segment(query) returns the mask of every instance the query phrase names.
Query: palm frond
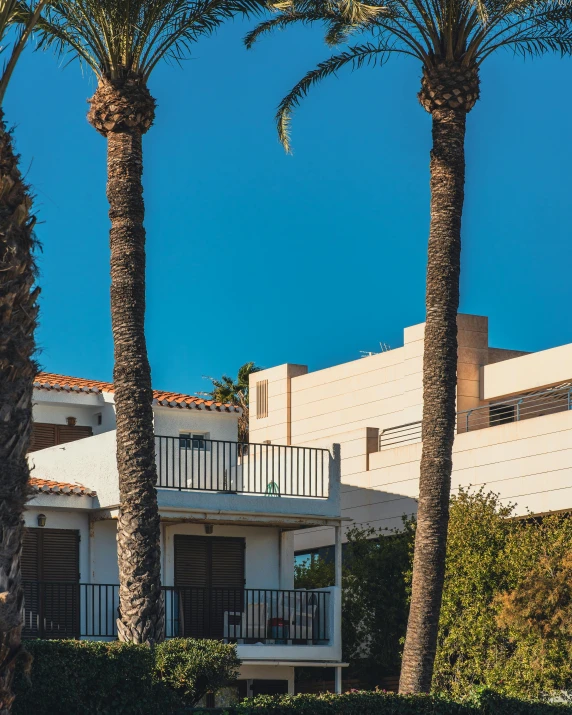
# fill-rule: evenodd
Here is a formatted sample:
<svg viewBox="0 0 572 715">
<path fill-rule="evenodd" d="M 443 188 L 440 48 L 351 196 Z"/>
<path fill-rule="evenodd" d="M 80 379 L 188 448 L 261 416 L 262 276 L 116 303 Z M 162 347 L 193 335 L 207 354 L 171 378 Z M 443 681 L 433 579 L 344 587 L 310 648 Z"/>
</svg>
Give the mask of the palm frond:
<svg viewBox="0 0 572 715">
<path fill-rule="evenodd" d="M 10 56 L 3 68 L 0 78 L 0 106 L 2 105 L 10 81 L 20 56 L 39 20 L 43 11 L 49 0 L 37 0 L 34 5 L 28 6 L 19 0 L 0 0 L 0 42 L 2 42 L 10 26 L 16 25 L 17 29 Z M 0 51 L 4 50 L 3 46 Z"/>
<path fill-rule="evenodd" d="M 147 80 L 154 67 L 164 58 L 179 62 L 189 56 L 194 43 L 216 31 L 223 22 L 237 15 L 255 15 L 264 10 L 261 0 L 54 0 L 38 27 L 40 46 L 53 48 L 60 55 L 71 53 L 91 66 L 97 74 L 114 78 L 130 72 L 135 73 Z"/>
<path fill-rule="evenodd" d="M 371 43 L 366 43 L 350 47 L 346 50 L 318 64 L 316 68 L 307 73 L 280 102 L 276 116 L 277 127 L 279 138 L 287 153 L 291 153 L 290 134 L 289 129 L 293 110 L 297 107 L 313 86 L 329 76 L 334 75 L 341 69 L 349 64 L 354 69 L 358 69 L 366 64 L 372 66 L 380 65 L 384 63 L 392 52 L 397 52 L 407 54 L 413 54 L 407 50 L 383 45 L 375 45 Z"/>
</svg>

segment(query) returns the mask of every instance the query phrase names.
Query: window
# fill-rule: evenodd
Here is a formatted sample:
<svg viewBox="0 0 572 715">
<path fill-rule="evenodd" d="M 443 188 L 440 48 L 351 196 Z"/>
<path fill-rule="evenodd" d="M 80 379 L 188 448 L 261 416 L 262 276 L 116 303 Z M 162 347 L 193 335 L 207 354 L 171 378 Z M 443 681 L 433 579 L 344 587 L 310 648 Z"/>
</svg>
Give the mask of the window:
<svg viewBox="0 0 572 715">
<path fill-rule="evenodd" d="M 268 417 L 268 380 L 264 380 L 256 382 L 257 419 L 265 418 Z"/>
<path fill-rule="evenodd" d="M 208 450 L 207 433 L 198 433 L 184 432 L 180 434 L 180 449 L 191 449 Z"/>
</svg>

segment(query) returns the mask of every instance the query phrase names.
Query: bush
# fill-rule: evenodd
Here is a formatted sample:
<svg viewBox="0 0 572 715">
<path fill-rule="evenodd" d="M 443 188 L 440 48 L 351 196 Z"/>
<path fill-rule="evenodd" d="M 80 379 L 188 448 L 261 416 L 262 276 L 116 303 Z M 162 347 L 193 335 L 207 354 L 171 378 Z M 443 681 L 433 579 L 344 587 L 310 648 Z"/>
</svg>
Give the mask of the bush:
<svg viewBox="0 0 572 715">
<path fill-rule="evenodd" d="M 229 682 L 238 679 L 240 662 L 234 646 L 226 645 L 218 641 L 185 639 L 172 639 L 158 645 L 155 650 L 155 672 L 157 679 L 165 684 L 174 691 L 189 705 L 194 705 L 209 692 L 218 690 Z"/>
<path fill-rule="evenodd" d="M 510 697 L 534 700 L 550 694 L 572 690 L 572 590 L 569 585 L 572 574 L 572 520 L 566 515 L 554 514 L 538 519 L 514 520 L 512 507 L 502 505 L 497 494 L 480 491 L 473 493 L 461 490 L 452 500 L 447 553 L 447 566 L 433 687 L 437 691 L 459 700 L 476 688 L 485 687 Z"/>
<path fill-rule="evenodd" d="M 207 692 L 216 690 L 236 677 L 238 661 L 235 646 L 222 644 L 216 641 L 203 641 L 175 639 L 153 649 L 140 645 L 114 642 L 34 640 L 26 642 L 26 648 L 33 658 L 30 675 L 26 675 L 22 666 L 17 669 L 15 684 L 16 699 L 13 708 L 14 715 L 75 715 L 96 713 L 100 715 L 148 715 L 176 713 L 193 705 Z"/>
<path fill-rule="evenodd" d="M 528 703 L 517 700 L 504 698 L 487 690 L 470 702 L 459 703 L 446 698 L 435 696 L 402 696 L 381 691 L 371 692 L 352 691 L 339 696 L 330 693 L 318 695 L 276 696 L 262 696 L 244 701 L 234 708 L 220 710 L 225 715 L 563 715 L 572 711 L 569 707 L 540 703 Z"/>
</svg>

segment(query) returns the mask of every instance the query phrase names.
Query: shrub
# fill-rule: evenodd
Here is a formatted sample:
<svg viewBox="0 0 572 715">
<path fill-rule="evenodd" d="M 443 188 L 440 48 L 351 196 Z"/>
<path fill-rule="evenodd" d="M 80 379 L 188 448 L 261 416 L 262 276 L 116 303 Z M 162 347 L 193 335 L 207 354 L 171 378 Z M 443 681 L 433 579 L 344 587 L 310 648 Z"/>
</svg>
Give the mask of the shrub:
<svg viewBox="0 0 572 715">
<path fill-rule="evenodd" d="M 556 514 L 537 519 L 514 520 L 512 508 L 501 504 L 497 495 L 480 491 L 473 493 L 461 490 L 452 500 L 447 553 L 447 567 L 433 688 L 459 700 L 476 688 L 487 687 L 508 697 L 538 699 L 548 694 L 572 690 L 572 591 L 569 586 L 572 575 L 572 518 Z"/>
<path fill-rule="evenodd" d="M 13 708 L 14 715 L 82 715 L 86 714 L 111 715 L 168 715 L 192 706 L 207 692 L 216 690 L 237 676 L 238 659 L 235 646 L 222 644 L 216 641 L 204 641 L 177 639 L 151 649 L 143 645 L 110 642 L 51 640 L 26 641 L 26 648 L 33 658 L 30 675 L 26 675 L 21 666 L 17 671 L 15 683 L 16 699 Z"/>
<path fill-rule="evenodd" d="M 195 705 L 207 692 L 215 691 L 238 678 L 240 662 L 237 655 L 235 646 L 224 644 L 218 641 L 185 639 L 171 639 L 157 646 L 155 650 L 155 672 L 157 679 L 172 689 L 189 705 Z"/>
<path fill-rule="evenodd" d="M 276 696 L 262 696 L 244 701 L 233 709 L 222 710 L 229 715 L 563 715 L 570 712 L 570 707 L 528 702 L 505 698 L 489 691 L 484 692 L 470 702 L 457 702 L 443 697 L 422 695 L 412 696 L 402 696 L 381 691 L 371 692 L 352 691 L 339 696 L 330 693 L 318 695 Z"/>
<path fill-rule="evenodd" d="M 91 713 L 136 715 L 155 712 L 154 705 L 159 694 L 153 683 L 153 654 L 147 647 L 115 642 L 67 641 L 37 641 L 26 642 L 26 649 L 34 657 L 29 680 L 22 671 L 17 672 L 15 686 L 16 698 L 13 708 L 14 715 L 42 715 Z M 172 707 L 160 712 L 174 712 Z"/>
</svg>

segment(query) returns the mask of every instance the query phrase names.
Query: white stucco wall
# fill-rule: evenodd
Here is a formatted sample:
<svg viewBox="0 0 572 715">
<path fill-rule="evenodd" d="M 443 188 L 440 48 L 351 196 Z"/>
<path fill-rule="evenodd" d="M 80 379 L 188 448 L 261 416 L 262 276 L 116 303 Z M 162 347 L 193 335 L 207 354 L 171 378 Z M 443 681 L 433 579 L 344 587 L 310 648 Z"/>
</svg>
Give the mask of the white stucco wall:
<svg viewBox="0 0 572 715">
<path fill-rule="evenodd" d="M 238 433 L 238 413 L 219 412 L 215 410 L 167 408 L 169 407 L 154 406 L 154 415 L 155 431 L 157 435 L 178 437 L 181 432 L 190 432 L 209 433 L 208 439 L 228 441 L 237 441 Z"/>
</svg>

